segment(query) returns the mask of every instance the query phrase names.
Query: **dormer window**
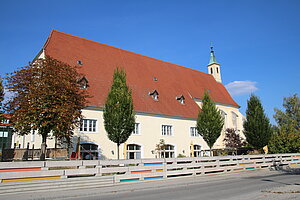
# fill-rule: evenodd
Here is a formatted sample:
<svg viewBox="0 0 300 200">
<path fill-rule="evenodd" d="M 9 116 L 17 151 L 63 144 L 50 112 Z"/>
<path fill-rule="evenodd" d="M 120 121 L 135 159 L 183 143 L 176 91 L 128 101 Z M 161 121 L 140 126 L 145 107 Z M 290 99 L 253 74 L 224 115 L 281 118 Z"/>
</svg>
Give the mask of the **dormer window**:
<svg viewBox="0 0 300 200">
<path fill-rule="evenodd" d="M 183 95 L 176 97 L 176 100 L 178 100 L 180 104 L 184 105 L 185 103 L 185 99 Z"/>
<path fill-rule="evenodd" d="M 79 65 L 83 65 L 82 61 L 81 60 L 77 60 L 77 64 Z"/>
<path fill-rule="evenodd" d="M 152 100 L 158 101 L 158 97 L 159 93 L 158 94 L 157 90 L 153 90 L 155 91 L 149 92 L 149 95 L 154 99 Z"/>
<path fill-rule="evenodd" d="M 86 89 L 88 86 L 88 80 L 84 77 L 83 77 L 79 79 L 78 82 L 80 89 Z"/>
</svg>

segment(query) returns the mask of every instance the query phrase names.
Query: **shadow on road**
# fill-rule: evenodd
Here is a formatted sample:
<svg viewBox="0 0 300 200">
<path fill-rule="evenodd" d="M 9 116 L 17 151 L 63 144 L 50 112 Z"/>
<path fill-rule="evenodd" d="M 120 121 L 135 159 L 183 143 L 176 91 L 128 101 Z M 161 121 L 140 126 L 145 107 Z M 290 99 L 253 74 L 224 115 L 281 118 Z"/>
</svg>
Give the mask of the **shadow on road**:
<svg viewBox="0 0 300 200">
<path fill-rule="evenodd" d="M 300 168 L 292 168 L 288 166 L 278 166 L 270 168 L 270 171 L 276 171 L 280 173 L 273 174 L 266 176 L 257 176 L 247 177 L 247 179 L 260 179 L 260 181 L 269 182 L 277 183 L 283 185 L 300 185 L 299 182 L 291 183 L 285 182 L 275 177 L 277 177 L 289 175 L 300 175 Z"/>
<path fill-rule="evenodd" d="M 300 168 L 293 168 L 287 167 L 284 169 L 285 168 L 279 169 L 277 170 L 280 171 L 287 173 L 292 174 L 296 175 L 294 174 L 300 175 Z"/>
</svg>

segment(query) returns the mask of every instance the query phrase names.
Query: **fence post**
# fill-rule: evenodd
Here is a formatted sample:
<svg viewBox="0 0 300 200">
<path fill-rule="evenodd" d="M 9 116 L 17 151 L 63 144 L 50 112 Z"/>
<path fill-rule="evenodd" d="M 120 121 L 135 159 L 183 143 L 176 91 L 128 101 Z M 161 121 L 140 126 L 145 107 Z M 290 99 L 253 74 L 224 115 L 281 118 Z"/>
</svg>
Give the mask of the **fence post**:
<svg viewBox="0 0 300 200">
<path fill-rule="evenodd" d="M 163 167 L 163 175 L 164 179 L 167 179 L 167 164 L 165 159 L 164 158 Z"/>
<path fill-rule="evenodd" d="M 102 165 L 99 165 L 94 168 L 97 168 L 97 172 L 96 176 L 102 176 Z"/>
</svg>

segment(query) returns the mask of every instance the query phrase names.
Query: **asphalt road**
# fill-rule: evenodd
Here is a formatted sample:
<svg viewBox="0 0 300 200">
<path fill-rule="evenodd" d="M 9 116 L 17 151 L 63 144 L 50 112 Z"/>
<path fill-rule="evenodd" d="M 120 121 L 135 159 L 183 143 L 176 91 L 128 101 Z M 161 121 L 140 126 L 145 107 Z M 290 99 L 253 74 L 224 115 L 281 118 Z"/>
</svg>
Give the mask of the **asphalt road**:
<svg viewBox="0 0 300 200">
<path fill-rule="evenodd" d="M 253 200 L 264 199 L 268 200 L 291 199 L 296 199 L 300 200 L 300 174 L 290 173 L 279 171 L 271 171 L 263 170 L 235 173 L 220 175 L 214 175 L 172 179 L 159 181 L 151 181 L 136 183 L 129 183 L 116 185 L 112 187 L 97 188 L 80 190 L 55 191 L 51 191 L 40 193 L 38 191 L 24 194 L 20 193 L 0 197 L 0 199 L 45 199 L 92 200 L 113 200 L 117 199 L 126 200 L 150 200 L 157 199 L 180 200 L 247 200 Z"/>
</svg>

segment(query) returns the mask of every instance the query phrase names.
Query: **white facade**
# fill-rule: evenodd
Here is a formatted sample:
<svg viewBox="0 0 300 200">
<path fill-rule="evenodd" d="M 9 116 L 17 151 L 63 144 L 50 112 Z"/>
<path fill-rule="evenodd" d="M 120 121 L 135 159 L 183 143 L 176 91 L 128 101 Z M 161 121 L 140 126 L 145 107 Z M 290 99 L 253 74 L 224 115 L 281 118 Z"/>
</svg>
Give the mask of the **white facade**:
<svg viewBox="0 0 300 200">
<path fill-rule="evenodd" d="M 196 136 L 191 132 L 191 128 L 196 126 L 196 119 L 158 115 L 143 113 L 136 113 L 136 123 L 138 123 L 138 134 L 132 134 L 126 142 L 127 147 L 132 144 L 140 146 L 140 150 L 132 152 L 139 152 L 142 159 L 143 158 L 152 158 L 159 157 L 158 152 L 154 150 L 162 138 L 167 145 L 171 145 L 174 147 L 173 156 L 176 157 L 180 154 L 186 156 L 191 156 L 193 150 L 191 150 L 191 145 L 197 145 L 201 147 L 201 150 L 208 150 L 209 148 L 201 136 Z M 116 144 L 109 140 L 106 132 L 104 128 L 103 113 L 102 108 L 88 108 L 83 110 L 84 119 L 95 122 L 95 128 L 87 123 L 87 129 L 85 130 L 78 128 L 75 132 L 73 143 L 75 145 L 79 136 L 81 142 L 87 142 L 97 144 L 102 159 L 117 159 L 117 148 Z M 244 138 L 242 133 L 243 125 L 242 127 L 243 117 L 238 108 L 224 105 L 217 104 L 217 107 L 226 114 L 224 128 L 235 128 L 240 135 Z M 33 144 L 35 148 L 40 148 L 42 138 L 36 133 L 33 137 L 32 133 L 26 136 L 15 136 L 15 142 L 22 148 L 26 148 L 28 142 L 31 149 Z M 224 139 L 225 133 L 224 130 L 216 142 L 213 148 L 224 148 Z M 123 143 L 120 147 L 120 158 L 125 160 L 128 156 L 128 149 L 127 151 Z M 50 136 L 47 141 L 47 148 L 53 148 L 55 144 L 55 140 Z M 171 126 L 171 133 L 166 134 L 162 132 L 163 126 Z M 201 106 L 201 102 L 196 101 L 199 106 Z"/>
</svg>

